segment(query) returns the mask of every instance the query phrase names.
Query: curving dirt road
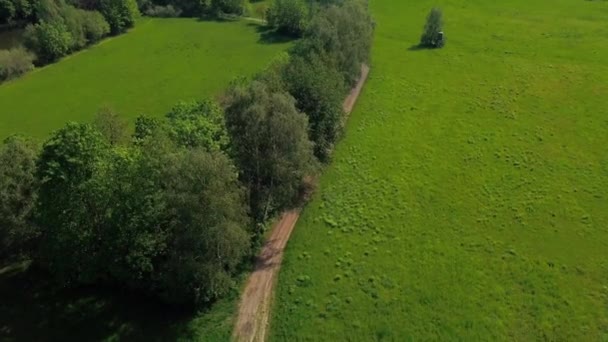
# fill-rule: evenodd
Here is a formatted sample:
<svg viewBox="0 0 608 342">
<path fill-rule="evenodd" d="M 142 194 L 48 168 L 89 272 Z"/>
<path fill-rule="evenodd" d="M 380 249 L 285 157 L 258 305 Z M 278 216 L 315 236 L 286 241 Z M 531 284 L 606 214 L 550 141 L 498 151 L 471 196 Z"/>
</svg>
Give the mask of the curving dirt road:
<svg viewBox="0 0 608 342">
<path fill-rule="evenodd" d="M 240 302 L 237 320 L 233 334 L 233 339 L 240 342 L 265 342 L 270 313 L 274 284 L 280 268 L 284 250 L 288 240 L 299 217 L 300 210 L 296 209 L 283 213 L 279 221 L 273 226 L 271 235 L 257 258 L 255 268 L 248 280 Z M 368 76 L 369 66 L 362 65 L 361 76 L 357 84 L 351 91 L 343 103 L 343 107 L 346 114 L 350 114 Z"/>
</svg>

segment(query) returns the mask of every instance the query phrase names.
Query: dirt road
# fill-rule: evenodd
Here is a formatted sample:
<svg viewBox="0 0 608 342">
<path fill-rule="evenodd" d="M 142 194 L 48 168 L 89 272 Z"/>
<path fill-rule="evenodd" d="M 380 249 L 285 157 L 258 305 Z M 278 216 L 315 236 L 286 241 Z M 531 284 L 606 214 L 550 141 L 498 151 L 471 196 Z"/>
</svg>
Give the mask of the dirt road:
<svg viewBox="0 0 608 342">
<path fill-rule="evenodd" d="M 293 210 L 284 213 L 272 229 L 271 235 L 263 247 L 261 252 L 257 259 L 254 271 L 249 278 L 242 296 L 237 319 L 233 336 L 234 340 L 241 342 L 263 342 L 266 338 L 266 330 L 268 326 L 274 286 L 280 268 L 284 250 L 293 229 L 299 217 L 300 210 Z M 345 113 L 350 114 L 367 78 L 370 68 L 363 64 L 361 72 L 361 78 L 344 101 L 343 106 Z"/>
</svg>

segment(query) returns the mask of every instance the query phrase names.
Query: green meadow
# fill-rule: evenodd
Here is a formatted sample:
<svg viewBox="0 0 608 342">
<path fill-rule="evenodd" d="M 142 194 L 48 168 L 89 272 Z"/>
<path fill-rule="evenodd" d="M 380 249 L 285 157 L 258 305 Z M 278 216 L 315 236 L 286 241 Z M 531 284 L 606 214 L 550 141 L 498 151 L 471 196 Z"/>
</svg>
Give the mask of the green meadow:
<svg viewBox="0 0 608 342">
<path fill-rule="evenodd" d="M 127 34 L 104 40 L 100 44 L 67 57 L 59 62 L 36 70 L 16 80 L 0 85 L 0 140 L 15 132 L 43 138 L 69 121 L 86 122 L 91 120 L 101 107 L 111 107 L 130 120 L 141 114 L 161 116 L 178 101 L 214 96 L 223 90 L 233 78 L 251 74 L 262 69 L 279 53 L 288 47 L 288 43 L 268 34 L 263 34 L 260 24 L 244 21 L 202 21 L 195 19 L 143 19 Z"/>
<path fill-rule="evenodd" d="M 575 0 L 521 0 L 497 1 L 468 0 L 410 1 L 374 0 L 369 2 L 377 24 L 371 75 L 342 139 L 311 203 L 305 208 L 288 246 L 279 278 L 271 327 L 271 341 L 471 340 L 561 340 L 608 341 L 608 59 L 608 2 Z M 428 50 L 416 48 L 427 13 L 436 4 L 443 8 L 447 45 L 441 50 Z"/>
</svg>

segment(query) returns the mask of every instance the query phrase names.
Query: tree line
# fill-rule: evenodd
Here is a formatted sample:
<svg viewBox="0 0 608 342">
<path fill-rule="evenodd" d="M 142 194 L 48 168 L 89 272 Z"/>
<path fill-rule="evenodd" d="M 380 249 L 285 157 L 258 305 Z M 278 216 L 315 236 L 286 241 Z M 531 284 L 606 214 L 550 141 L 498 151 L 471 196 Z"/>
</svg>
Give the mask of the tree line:
<svg viewBox="0 0 608 342">
<path fill-rule="evenodd" d="M 34 65 L 43 65 L 51 63 L 70 53 L 80 50 L 96 42 L 109 35 L 116 35 L 124 32 L 134 25 L 136 19 L 139 15 L 137 3 L 133 0 L 0 0 L 0 24 L 8 25 L 25 26 L 23 41 L 25 48 L 18 47 L 4 51 L 0 54 L 0 81 L 17 77 L 33 69 Z"/>
<path fill-rule="evenodd" d="M 343 124 L 342 100 L 359 75 L 361 63 L 368 63 L 373 33 L 373 26 L 365 1 L 352 0 L 318 5 L 301 37 L 289 53 L 278 58 L 259 74 L 234 81 L 218 99 L 177 103 L 162 119 L 143 115 L 135 119 L 134 130 L 110 109 L 101 110 L 92 124 L 68 123 L 40 146 L 30 139 L 18 136 L 8 137 L 0 148 L 0 258 L 30 257 L 38 267 L 48 271 L 59 286 L 76 286 L 84 284 L 104 284 L 124 287 L 152 295 L 174 304 L 201 306 L 225 294 L 231 287 L 239 265 L 247 261 L 262 238 L 265 223 L 282 210 L 297 205 L 307 185 L 307 176 L 314 175 L 322 164 L 330 161 L 331 151 L 340 134 Z"/>
</svg>

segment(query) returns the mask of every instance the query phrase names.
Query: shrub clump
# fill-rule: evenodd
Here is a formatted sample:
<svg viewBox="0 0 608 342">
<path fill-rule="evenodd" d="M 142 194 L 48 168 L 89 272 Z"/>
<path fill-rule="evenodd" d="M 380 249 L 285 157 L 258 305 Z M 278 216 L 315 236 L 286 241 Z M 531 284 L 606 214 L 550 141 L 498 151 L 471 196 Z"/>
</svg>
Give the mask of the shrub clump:
<svg viewBox="0 0 608 342">
<path fill-rule="evenodd" d="M 98 41 L 110 32 L 110 26 L 102 14 L 96 11 L 88 11 L 76 8 L 70 5 L 63 3 L 58 4 L 51 1 L 41 2 L 41 8 L 38 12 L 42 19 L 39 23 L 27 25 L 24 35 L 25 44 L 27 48 L 36 53 L 37 57 L 37 64 L 45 64 L 53 62 L 66 55 L 70 52 L 79 50 L 89 45 Z"/>
<path fill-rule="evenodd" d="M 8 80 L 19 76 L 33 69 L 34 67 L 33 63 L 35 56 L 23 48 L 15 48 L 8 50 L 0 50 L 0 81 Z"/>
<path fill-rule="evenodd" d="M 178 17 L 180 16 L 182 12 L 180 9 L 176 8 L 171 5 L 163 6 L 157 6 L 159 5 L 148 8 L 145 12 L 146 16 L 157 17 L 162 17 L 166 18 L 173 17 Z"/>
<path fill-rule="evenodd" d="M 34 51 L 38 58 L 38 62 L 45 63 L 53 62 L 66 55 L 70 50 L 73 44 L 73 39 L 66 25 L 62 22 L 58 20 L 50 22 L 43 21 L 34 25 L 28 25 L 24 33 L 25 45 L 28 49 Z"/>
<path fill-rule="evenodd" d="M 135 21 L 140 14 L 136 0 L 100 0 L 100 12 L 102 13 L 109 24 L 111 34 L 116 35 L 124 32 L 135 25 Z"/>
<path fill-rule="evenodd" d="M 441 9 L 437 8 L 433 8 L 427 17 L 427 19 L 422 36 L 421 35 L 420 45 L 424 47 L 439 48 L 443 47 L 445 43 L 445 39 L 443 35 L 443 17 Z"/>
<path fill-rule="evenodd" d="M 241 15 L 244 11 L 245 5 L 244 0 L 211 0 L 210 5 L 211 12 L 216 15 L 226 14 L 235 15 Z"/>
<path fill-rule="evenodd" d="M 301 0 L 275 0 L 267 11 L 266 16 L 268 23 L 268 25 L 276 29 L 282 33 L 295 36 L 301 36 L 305 30 L 306 24 L 306 20 L 308 16 L 308 9 L 305 3 Z"/>
</svg>

